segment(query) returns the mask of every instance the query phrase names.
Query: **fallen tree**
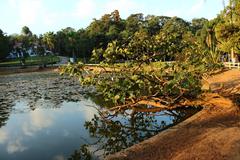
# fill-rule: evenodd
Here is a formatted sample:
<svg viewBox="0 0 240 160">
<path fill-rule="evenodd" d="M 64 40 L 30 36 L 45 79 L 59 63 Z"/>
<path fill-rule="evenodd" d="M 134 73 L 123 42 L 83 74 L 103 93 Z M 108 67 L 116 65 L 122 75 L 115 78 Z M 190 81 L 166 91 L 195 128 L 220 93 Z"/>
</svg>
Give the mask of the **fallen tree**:
<svg viewBox="0 0 240 160">
<path fill-rule="evenodd" d="M 201 97 L 202 91 L 202 80 L 205 75 L 207 75 L 213 71 L 218 64 L 206 60 L 206 54 L 202 54 L 201 47 L 192 39 L 193 37 L 186 38 L 185 41 L 181 42 L 183 46 L 176 61 L 170 63 L 158 61 L 158 58 L 164 55 L 159 48 L 160 42 L 150 37 L 144 36 L 146 37 L 135 37 L 127 44 L 122 45 L 115 41 L 109 43 L 106 49 L 97 49 L 93 51 L 93 57 L 96 61 L 101 56 L 101 63 L 96 66 L 98 67 L 90 67 L 80 62 L 76 64 L 69 64 L 61 69 L 62 74 L 66 73 L 72 76 L 78 77 L 81 84 L 86 86 L 93 85 L 102 96 L 105 101 L 110 101 L 114 104 L 110 111 L 117 111 L 129 109 L 131 108 L 140 111 L 157 111 L 163 109 L 173 109 L 177 107 L 182 106 L 188 102 L 189 104 L 197 98 Z M 119 63 L 120 60 L 124 60 L 126 63 Z M 145 104 L 145 108 L 141 107 Z"/>
</svg>

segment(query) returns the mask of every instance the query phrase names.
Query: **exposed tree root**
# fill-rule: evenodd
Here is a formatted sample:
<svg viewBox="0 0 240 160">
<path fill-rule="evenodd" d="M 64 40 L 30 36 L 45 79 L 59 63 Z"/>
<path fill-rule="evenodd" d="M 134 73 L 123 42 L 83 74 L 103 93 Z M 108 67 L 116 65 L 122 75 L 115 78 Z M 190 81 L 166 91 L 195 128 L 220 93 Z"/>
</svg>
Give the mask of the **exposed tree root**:
<svg viewBox="0 0 240 160">
<path fill-rule="evenodd" d="M 121 111 L 129 109 L 131 109 L 136 112 L 158 112 L 164 110 L 171 110 L 182 107 L 191 106 L 196 106 L 209 107 L 220 106 L 227 107 L 232 105 L 232 102 L 227 100 L 223 97 L 220 95 L 216 93 L 204 93 L 199 96 L 199 97 L 195 99 L 189 100 L 188 99 L 180 101 L 172 105 L 166 105 L 159 102 L 154 98 L 150 98 L 149 100 L 140 100 L 136 102 L 129 104 L 122 105 L 111 108 L 110 111 Z"/>
</svg>

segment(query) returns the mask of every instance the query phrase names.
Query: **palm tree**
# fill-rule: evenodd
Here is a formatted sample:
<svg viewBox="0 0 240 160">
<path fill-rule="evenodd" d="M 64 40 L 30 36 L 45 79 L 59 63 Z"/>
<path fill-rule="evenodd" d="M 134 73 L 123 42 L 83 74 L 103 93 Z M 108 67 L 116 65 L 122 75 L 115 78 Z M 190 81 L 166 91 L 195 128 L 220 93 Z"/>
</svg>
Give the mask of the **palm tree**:
<svg viewBox="0 0 240 160">
<path fill-rule="evenodd" d="M 55 42 L 56 44 L 55 36 L 54 32 L 48 32 L 44 34 L 43 37 L 43 41 L 45 45 L 46 45 L 49 50 L 54 51 L 55 49 Z"/>
</svg>

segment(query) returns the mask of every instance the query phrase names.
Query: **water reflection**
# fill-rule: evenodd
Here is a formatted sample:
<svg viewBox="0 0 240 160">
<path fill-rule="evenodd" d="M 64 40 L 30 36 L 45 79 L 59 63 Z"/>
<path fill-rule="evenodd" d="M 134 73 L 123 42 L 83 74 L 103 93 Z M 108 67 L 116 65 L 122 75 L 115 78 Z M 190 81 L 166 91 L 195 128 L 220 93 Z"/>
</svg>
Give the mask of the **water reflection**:
<svg viewBox="0 0 240 160">
<path fill-rule="evenodd" d="M 80 100 L 86 92 L 85 88 L 80 86 L 78 80 L 74 79 L 64 76 L 60 76 L 56 73 L 46 74 L 42 73 L 37 75 L 33 74 L 26 74 L 24 78 L 24 76 L 15 75 L 15 77 L 10 76 L 2 77 L 0 75 L 0 89 L 5 92 L 0 92 L 0 98 L 2 99 L 1 103 L 10 104 L 15 100 L 24 99 L 28 99 L 29 106 L 33 105 L 39 100 L 49 101 L 55 106 L 62 103 L 63 101 L 67 101 L 76 102 Z M 89 88 L 86 90 L 89 91 Z"/>
<path fill-rule="evenodd" d="M 10 109 L 9 108 L 5 106 L 1 106 L 0 109 L 0 128 L 5 125 L 6 125 L 7 120 L 9 119 L 10 113 Z M 1 135 L 0 137 L 1 139 Z"/>
<path fill-rule="evenodd" d="M 106 155 L 116 152 L 142 141 L 156 134 L 160 131 L 174 124 L 179 122 L 198 111 L 187 109 L 172 111 L 166 111 L 152 114 L 140 113 L 131 114 L 130 111 L 113 116 L 109 113 L 102 114 L 99 110 L 111 104 L 102 101 L 101 96 L 94 94 L 85 94 L 95 90 L 91 88 L 83 88 L 79 85 L 78 81 L 67 77 L 61 77 L 53 73 L 35 73 L 20 75 L 0 76 L 0 88 L 2 92 L 0 92 L 0 159 L 7 160 L 23 159 L 26 160 L 37 160 L 48 159 L 52 160 L 77 159 L 101 159 Z"/>
<path fill-rule="evenodd" d="M 85 121 L 85 126 L 91 136 L 98 140 L 92 144 L 87 145 L 80 148 L 80 150 L 73 152 L 71 159 L 88 159 L 90 155 L 94 156 L 94 160 L 97 157 L 101 159 L 106 155 L 114 153 L 131 146 L 155 135 L 161 131 L 184 120 L 200 110 L 199 108 L 190 108 L 186 109 L 185 108 L 172 111 L 164 111 L 156 113 L 144 113 L 140 112 L 133 114 L 127 113 L 115 115 L 108 114 L 103 115 L 103 114 L 94 115 L 94 118 L 90 121 Z"/>
<path fill-rule="evenodd" d="M 22 152 L 28 149 L 27 147 L 23 145 L 20 138 L 18 138 L 16 139 L 12 141 L 12 140 L 8 142 L 7 147 L 7 151 L 10 155 L 11 154 L 19 152 Z"/>
<path fill-rule="evenodd" d="M 5 143 L 8 138 L 9 138 L 8 135 L 7 131 L 5 130 L 0 130 L 0 144 L 1 144 Z"/>
<path fill-rule="evenodd" d="M 26 110 L 26 102 L 16 103 L 19 106 L 14 106 L 13 110 L 18 112 L 11 112 L 9 119 L 6 124 L 6 125 L 0 128 L 0 159 L 8 160 L 15 159 L 22 159 L 26 160 L 31 159 L 39 160 L 46 159 L 66 159 L 72 151 L 80 145 L 81 146 L 87 142 L 92 143 L 96 140 L 90 137 L 87 130 L 84 127 L 84 122 L 87 120 L 91 120 L 97 112 L 94 108 L 88 107 L 86 106 L 94 104 L 90 101 L 85 100 L 84 102 L 64 102 L 61 104 L 61 108 L 53 109 L 55 108 L 38 108 L 34 110 Z M 22 112 L 20 108 L 23 108 Z"/>
<path fill-rule="evenodd" d="M 4 76 L 0 76 L 0 91 L 1 89 L 0 96 L 0 127 L 5 126 L 7 121 L 10 114 L 10 112 L 18 113 L 19 112 L 27 112 L 32 111 L 38 108 L 60 108 L 63 102 L 78 102 L 82 100 L 84 94 L 92 90 L 91 88 L 86 89 L 80 86 L 78 80 L 69 78 L 69 77 L 60 76 L 56 73 L 50 72 L 44 73 L 30 73 L 11 75 Z M 13 107 L 15 106 L 22 106 L 19 108 Z M 19 104 L 23 102 L 25 104 Z M 25 106 L 24 110 L 22 107 Z"/>
</svg>

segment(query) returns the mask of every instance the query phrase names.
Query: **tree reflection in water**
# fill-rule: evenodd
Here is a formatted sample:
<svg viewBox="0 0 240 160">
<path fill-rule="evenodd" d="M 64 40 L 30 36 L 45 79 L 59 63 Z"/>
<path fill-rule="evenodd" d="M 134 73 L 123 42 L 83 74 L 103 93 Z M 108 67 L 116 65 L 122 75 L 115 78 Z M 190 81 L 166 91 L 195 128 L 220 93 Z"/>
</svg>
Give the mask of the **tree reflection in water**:
<svg viewBox="0 0 240 160">
<path fill-rule="evenodd" d="M 93 159 L 93 158 L 90 152 L 87 147 L 87 145 L 83 145 L 83 147 L 82 145 L 79 151 L 77 150 L 74 151 L 74 155 L 73 153 L 70 158 L 67 159 L 70 160 L 89 160 Z"/>
<path fill-rule="evenodd" d="M 16 113 L 21 112 L 28 112 L 37 108 L 60 108 L 63 102 L 77 102 L 83 100 L 83 95 L 87 92 L 91 92 L 92 88 L 84 88 L 80 86 L 78 80 L 64 76 L 60 76 L 56 73 L 52 72 L 45 73 L 31 73 L 2 76 L 0 78 L 0 128 L 6 124 L 9 116 L 10 116 L 11 112 Z M 24 106 L 29 106 L 25 110 L 21 108 L 17 109 L 15 107 L 18 102 L 24 102 Z"/>
<path fill-rule="evenodd" d="M 81 149 L 73 154 L 71 159 L 86 159 L 86 155 L 88 155 L 87 159 L 91 159 L 89 155 L 97 155 L 99 159 L 107 155 L 114 153 L 138 143 L 157 134 L 157 133 L 186 119 L 200 110 L 200 108 L 192 107 L 178 109 L 170 111 L 164 111 L 156 113 L 137 112 L 133 114 L 130 114 L 130 110 L 120 114 L 111 114 L 108 112 L 100 112 L 99 115 L 94 115 L 94 118 L 90 121 L 85 121 L 85 126 L 91 136 L 98 140 L 93 144 L 84 145 Z"/>
<path fill-rule="evenodd" d="M 6 123 L 9 118 L 10 114 L 10 108 L 6 106 L 1 106 L 0 109 L 0 128 L 6 124 Z"/>
</svg>

